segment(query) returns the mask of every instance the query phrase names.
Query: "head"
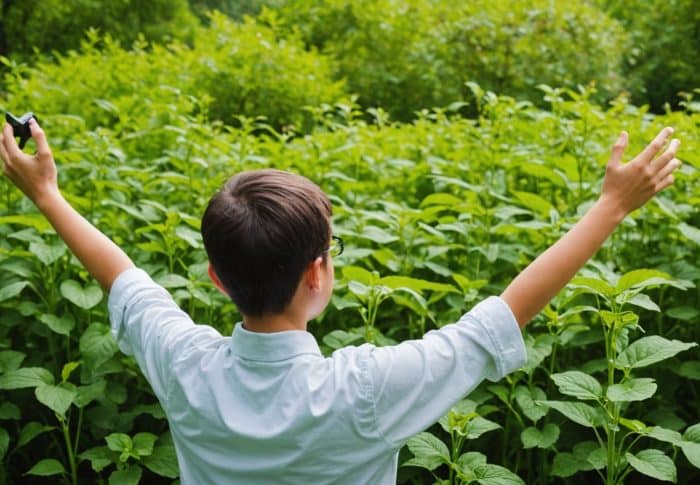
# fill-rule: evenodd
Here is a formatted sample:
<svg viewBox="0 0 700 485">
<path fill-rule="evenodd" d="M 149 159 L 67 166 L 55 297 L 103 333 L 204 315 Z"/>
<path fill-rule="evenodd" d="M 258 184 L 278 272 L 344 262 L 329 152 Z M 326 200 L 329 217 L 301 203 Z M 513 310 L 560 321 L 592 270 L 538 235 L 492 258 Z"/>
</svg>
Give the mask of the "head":
<svg viewBox="0 0 700 485">
<path fill-rule="evenodd" d="M 214 276 L 244 316 L 258 317 L 283 312 L 291 301 L 304 275 L 309 271 L 333 271 L 329 261 L 328 250 L 331 237 L 331 204 L 325 193 L 316 185 L 304 177 L 279 170 L 266 169 L 239 173 L 227 181 L 221 190 L 212 197 L 202 219 L 201 232 Z M 323 306 L 327 304 L 330 294 L 329 290 Z"/>
</svg>

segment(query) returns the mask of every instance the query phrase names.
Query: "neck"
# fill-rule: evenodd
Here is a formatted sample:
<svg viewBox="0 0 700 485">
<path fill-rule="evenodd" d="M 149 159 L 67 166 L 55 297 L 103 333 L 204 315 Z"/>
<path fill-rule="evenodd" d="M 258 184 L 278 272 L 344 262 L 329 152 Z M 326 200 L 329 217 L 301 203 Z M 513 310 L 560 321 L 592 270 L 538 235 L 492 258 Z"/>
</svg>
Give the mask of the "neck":
<svg viewBox="0 0 700 485">
<path fill-rule="evenodd" d="M 247 330 L 253 332 L 266 333 L 270 333 L 293 330 L 307 330 L 307 321 L 282 313 L 284 314 L 269 314 L 255 317 L 247 316 L 243 316 L 243 327 Z"/>
</svg>

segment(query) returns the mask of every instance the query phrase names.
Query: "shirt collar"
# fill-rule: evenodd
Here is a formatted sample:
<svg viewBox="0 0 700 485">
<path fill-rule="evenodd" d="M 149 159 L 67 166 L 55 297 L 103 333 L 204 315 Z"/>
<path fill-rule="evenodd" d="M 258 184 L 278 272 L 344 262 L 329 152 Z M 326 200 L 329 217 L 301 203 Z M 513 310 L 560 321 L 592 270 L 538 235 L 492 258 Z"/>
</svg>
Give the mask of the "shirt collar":
<svg viewBox="0 0 700 485">
<path fill-rule="evenodd" d="M 242 327 L 242 323 L 238 322 L 234 329 L 231 341 L 232 352 L 236 355 L 248 360 L 269 361 L 280 361 L 304 354 L 321 355 L 319 347 L 313 335 L 307 331 L 299 330 L 293 330 L 270 333 L 251 332 Z"/>
</svg>

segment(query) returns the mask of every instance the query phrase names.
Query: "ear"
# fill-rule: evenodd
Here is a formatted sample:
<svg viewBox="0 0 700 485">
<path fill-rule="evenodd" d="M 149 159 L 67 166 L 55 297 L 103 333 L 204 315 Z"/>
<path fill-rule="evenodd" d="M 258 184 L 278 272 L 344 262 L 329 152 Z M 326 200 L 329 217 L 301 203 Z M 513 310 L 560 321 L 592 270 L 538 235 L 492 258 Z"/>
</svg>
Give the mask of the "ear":
<svg viewBox="0 0 700 485">
<path fill-rule="evenodd" d="M 312 290 L 319 290 L 321 287 L 322 271 L 323 259 L 319 256 L 313 261 L 309 264 L 304 274 L 303 281 L 308 288 Z"/>
<path fill-rule="evenodd" d="M 208 269 L 208 274 L 213 283 L 218 290 L 226 296 L 228 296 L 228 294 L 225 289 L 223 285 L 218 277 L 215 272 L 213 266 L 209 262 Z"/>
</svg>

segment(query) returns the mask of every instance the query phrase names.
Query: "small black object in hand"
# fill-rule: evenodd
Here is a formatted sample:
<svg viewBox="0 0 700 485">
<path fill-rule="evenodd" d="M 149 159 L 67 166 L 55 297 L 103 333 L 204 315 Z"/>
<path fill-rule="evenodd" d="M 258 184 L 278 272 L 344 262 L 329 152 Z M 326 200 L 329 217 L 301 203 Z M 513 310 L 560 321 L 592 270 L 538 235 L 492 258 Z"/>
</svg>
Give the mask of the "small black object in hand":
<svg viewBox="0 0 700 485">
<path fill-rule="evenodd" d="M 26 143 L 31 136 L 31 131 L 29 125 L 29 121 L 33 118 L 38 121 L 32 112 L 25 113 L 25 114 L 18 118 L 6 111 L 5 117 L 8 123 L 12 126 L 13 130 L 14 136 L 19 138 L 19 148 L 23 149 Z"/>
</svg>

